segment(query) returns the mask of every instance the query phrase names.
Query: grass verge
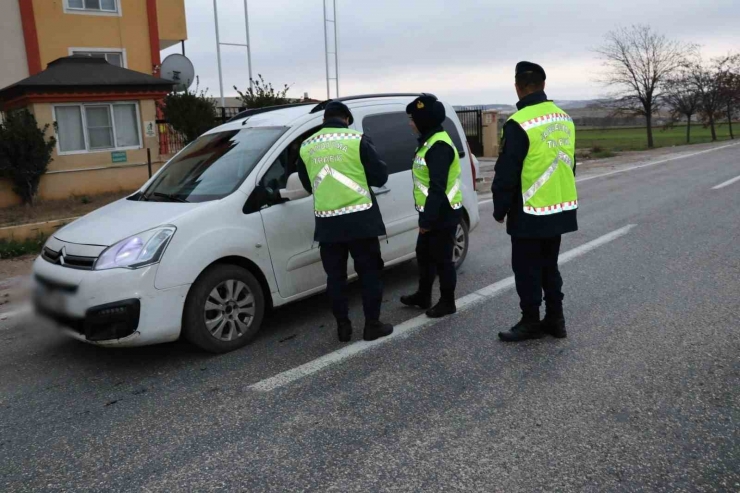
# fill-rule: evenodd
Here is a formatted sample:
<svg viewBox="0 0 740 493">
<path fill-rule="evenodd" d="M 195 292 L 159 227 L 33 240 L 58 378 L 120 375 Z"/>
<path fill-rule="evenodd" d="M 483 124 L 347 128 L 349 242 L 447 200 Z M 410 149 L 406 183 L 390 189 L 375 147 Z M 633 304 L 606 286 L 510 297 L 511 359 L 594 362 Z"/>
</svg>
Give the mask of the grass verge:
<svg viewBox="0 0 740 493">
<path fill-rule="evenodd" d="M 0 260 L 35 254 L 40 253 L 47 238 L 44 236 L 40 235 L 35 238 L 23 240 L 0 240 Z"/>
<path fill-rule="evenodd" d="M 623 128 L 598 129 L 577 128 L 576 143 L 578 149 L 588 149 L 599 148 L 614 152 L 647 150 L 647 133 L 644 127 L 639 128 L 635 127 Z M 653 128 L 653 135 L 655 147 L 672 147 L 686 144 L 686 125 L 676 126 L 668 128 L 658 127 Z M 711 130 L 699 124 L 691 127 L 691 144 L 707 143 L 711 142 Z M 721 124 L 716 127 L 718 141 L 728 140 L 730 136 L 728 124 Z M 733 124 L 734 133 L 740 136 L 740 124 Z M 591 157 L 607 157 L 605 156 L 597 156 L 595 152 Z"/>
</svg>

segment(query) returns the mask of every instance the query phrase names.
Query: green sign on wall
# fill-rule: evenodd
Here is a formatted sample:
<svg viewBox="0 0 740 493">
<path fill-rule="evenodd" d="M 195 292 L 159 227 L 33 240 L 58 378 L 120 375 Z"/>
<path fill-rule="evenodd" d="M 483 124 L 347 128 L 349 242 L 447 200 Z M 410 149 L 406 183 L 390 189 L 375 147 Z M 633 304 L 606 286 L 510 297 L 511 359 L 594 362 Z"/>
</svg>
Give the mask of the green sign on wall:
<svg viewBox="0 0 740 493">
<path fill-rule="evenodd" d="M 113 164 L 114 163 L 123 163 L 127 162 L 127 155 L 126 151 L 113 151 L 115 152 L 111 152 L 111 156 Z"/>
</svg>

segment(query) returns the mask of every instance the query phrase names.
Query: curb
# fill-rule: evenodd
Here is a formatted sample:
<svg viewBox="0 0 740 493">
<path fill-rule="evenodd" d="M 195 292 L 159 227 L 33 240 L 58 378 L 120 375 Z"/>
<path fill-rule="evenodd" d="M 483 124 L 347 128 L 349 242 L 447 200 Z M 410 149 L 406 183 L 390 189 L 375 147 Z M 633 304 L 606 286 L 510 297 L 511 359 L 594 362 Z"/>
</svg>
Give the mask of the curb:
<svg viewBox="0 0 740 493">
<path fill-rule="evenodd" d="M 2 227 L 0 229 L 0 240 L 15 240 L 20 241 L 29 239 L 33 239 L 39 236 L 48 236 L 54 233 L 55 231 L 79 218 L 78 216 L 77 217 L 69 218 L 40 222 Z"/>
</svg>

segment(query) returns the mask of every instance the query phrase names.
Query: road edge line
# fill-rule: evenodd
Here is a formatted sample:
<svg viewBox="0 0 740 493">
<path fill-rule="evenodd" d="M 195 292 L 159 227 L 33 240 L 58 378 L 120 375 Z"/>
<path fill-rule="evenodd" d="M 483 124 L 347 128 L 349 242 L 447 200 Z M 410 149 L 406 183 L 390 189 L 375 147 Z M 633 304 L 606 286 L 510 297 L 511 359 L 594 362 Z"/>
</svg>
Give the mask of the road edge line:
<svg viewBox="0 0 740 493">
<path fill-rule="evenodd" d="M 653 166 L 673 161 L 692 157 L 740 145 L 739 143 L 730 144 L 721 146 L 696 152 L 673 157 L 651 162 L 636 165 L 626 168 L 592 176 L 581 177 L 576 179 L 576 183 L 580 183 L 603 177 L 610 176 L 634 170 Z"/>
<path fill-rule="evenodd" d="M 398 339 L 405 339 L 415 332 L 423 328 L 437 323 L 444 319 L 432 319 L 424 315 L 419 315 L 396 326 L 392 335 L 372 342 L 362 341 L 354 343 L 298 366 L 257 382 L 248 386 L 248 389 L 259 392 L 268 392 L 284 386 L 320 371 L 334 364 L 342 362 L 366 351 Z M 458 312 L 463 312 L 510 289 L 515 286 L 514 277 L 510 276 L 460 298 L 456 300 Z M 560 256 L 559 263 L 561 265 L 628 234 L 637 225 L 631 224 L 602 236 L 566 252 Z"/>
</svg>

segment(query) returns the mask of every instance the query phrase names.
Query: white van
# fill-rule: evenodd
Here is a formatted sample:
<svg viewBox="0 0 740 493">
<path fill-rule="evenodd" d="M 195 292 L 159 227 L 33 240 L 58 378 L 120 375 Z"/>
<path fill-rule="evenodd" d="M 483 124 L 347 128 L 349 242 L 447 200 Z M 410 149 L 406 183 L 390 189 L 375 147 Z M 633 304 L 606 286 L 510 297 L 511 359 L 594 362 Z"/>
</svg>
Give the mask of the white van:
<svg viewBox="0 0 740 493">
<path fill-rule="evenodd" d="M 320 259 L 319 245 L 313 241 L 314 219 L 312 198 L 302 187 L 295 168 L 300 144 L 322 125 L 324 103 L 281 106 L 244 112 L 228 123 L 209 131 L 176 155 L 136 193 L 78 219 L 52 235 L 34 265 L 35 303 L 38 313 L 61 324 L 69 335 L 82 341 L 107 346 L 136 346 L 174 341 L 182 335 L 202 348 L 216 352 L 230 351 L 248 343 L 260 329 L 266 311 L 324 291 L 326 280 Z M 415 258 L 418 218 L 413 201 L 411 167 L 417 142 L 409 127 L 405 106 L 419 94 L 392 94 L 340 98 L 354 114 L 353 128 L 370 136 L 390 169 L 387 185 L 374 191 L 388 232 L 381 245 L 387 267 Z M 445 103 L 448 117 L 444 125 L 459 151 L 462 163 L 464 222 L 459 226 L 454 258 L 459 265 L 466 259 L 470 232 L 479 223 L 474 161 L 465 141 L 464 132 L 453 108 Z M 267 199 L 266 189 L 280 192 L 281 200 Z"/>
</svg>

